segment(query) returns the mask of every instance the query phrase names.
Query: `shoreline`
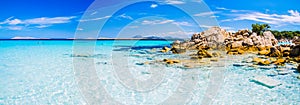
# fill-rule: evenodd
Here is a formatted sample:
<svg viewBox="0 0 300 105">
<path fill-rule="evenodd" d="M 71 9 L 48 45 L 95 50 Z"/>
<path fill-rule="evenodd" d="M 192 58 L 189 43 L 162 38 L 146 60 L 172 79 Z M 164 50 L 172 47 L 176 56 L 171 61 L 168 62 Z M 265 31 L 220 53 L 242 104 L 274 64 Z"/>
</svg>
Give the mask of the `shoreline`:
<svg viewBox="0 0 300 105">
<path fill-rule="evenodd" d="M 156 41 L 172 41 L 181 40 L 185 40 L 183 39 L 153 39 L 137 38 L 107 38 L 103 39 L 0 39 L 0 41 L 18 41 L 23 40 L 27 41 L 26 40 L 30 41 L 39 40 L 54 41 L 64 41 L 62 40 L 69 41 L 84 40 L 88 41 L 101 40 L 146 40 L 153 41 L 151 40 Z"/>
</svg>

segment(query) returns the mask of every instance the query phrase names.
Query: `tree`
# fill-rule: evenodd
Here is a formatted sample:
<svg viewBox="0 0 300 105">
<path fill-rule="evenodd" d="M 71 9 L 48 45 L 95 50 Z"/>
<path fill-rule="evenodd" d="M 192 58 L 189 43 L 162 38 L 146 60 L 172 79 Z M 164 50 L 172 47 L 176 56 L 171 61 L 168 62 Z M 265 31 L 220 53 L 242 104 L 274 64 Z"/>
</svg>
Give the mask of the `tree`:
<svg viewBox="0 0 300 105">
<path fill-rule="evenodd" d="M 261 24 L 255 23 L 257 24 L 252 24 L 252 32 L 254 32 L 258 34 L 258 35 L 262 35 L 263 33 L 264 32 L 268 30 L 270 29 L 268 28 L 272 28 L 267 24 Z"/>
<path fill-rule="evenodd" d="M 281 32 L 280 32 L 276 30 L 273 30 L 271 31 L 276 38 L 281 38 L 282 36 L 281 37 Z"/>
</svg>

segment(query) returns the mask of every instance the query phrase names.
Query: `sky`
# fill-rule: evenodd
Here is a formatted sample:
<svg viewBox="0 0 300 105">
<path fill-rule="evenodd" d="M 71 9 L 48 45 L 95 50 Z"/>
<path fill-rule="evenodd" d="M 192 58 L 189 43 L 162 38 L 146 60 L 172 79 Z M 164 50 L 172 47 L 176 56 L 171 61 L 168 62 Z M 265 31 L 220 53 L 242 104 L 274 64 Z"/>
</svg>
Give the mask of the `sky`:
<svg viewBox="0 0 300 105">
<path fill-rule="evenodd" d="M 145 2 L 136 2 L 140 0 L 53 0 L 0 0 L 0 39 L 28 39 L 41 38 L 45 39 L 52 38 L 74 38 L 76 34 L 80 34 L 82 38 L 101 38 L 132 37 L 136 35 L 147 36 L 154 36 L 188 38 L 193 34 L 204 30 L 213 26 L 219 26 L 229 31 L 236 31 L 240 29 L 251 29 L 251 24 L 256 23 L 265 23 L 270 24 L 272 30 L 300 30 L 300 1 L 296 0 L 160 0 L 153 2 L 149 1 Z"/>
</svg>

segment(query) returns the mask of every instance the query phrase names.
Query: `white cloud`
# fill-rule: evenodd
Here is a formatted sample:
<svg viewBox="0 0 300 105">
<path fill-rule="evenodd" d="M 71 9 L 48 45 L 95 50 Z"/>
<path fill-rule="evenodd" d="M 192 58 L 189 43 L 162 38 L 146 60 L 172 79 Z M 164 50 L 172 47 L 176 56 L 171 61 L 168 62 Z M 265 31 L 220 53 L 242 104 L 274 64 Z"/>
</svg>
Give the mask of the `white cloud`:
<svg viewBox="0 0 300 105">
<path fill-rule="evenodd" d="M 233 27 L 221 26 L 222 29 L 229 30 L 233 30 L 234 28 Z"/>
<path fill-rule="evenodd" d="M 229 11 L 234 13 L 243 12 L 251 12 L 248 10 L 242 10 L 230 9 L 222 7 L 216 7 L 216 9 L 225 11 Z"/>
<path fill-rule="evenodd" d="M 141 24 L 144 25 L 157 25 L 164 24 L 168 24 L 168 23 L 180 26 L 193 26 L 188 22 L 183 22 L 185 21 L 179 22 L 172 20 L 144 20 L 144 22 L 143 20 Z"/>
<path fill-rule="evenodd" d="M 15 17 L 10 17 L 5 20 L 6 21 L 0 22 L 0 24 L 8 24 L 12 18 L 13 18 Z"/>
<path fill-rule="evenodd" d="M 72 21 L 70 20 L 75 18 L 75 16 L 71 16 L 69 17 L 52 17 L 54 18 L 45 17 L 30 19 L 24 20 L 24 24 L 57 24 L 68 23 Z"/>
<path fill-rule="evenodd" d="M 94 15 L 98 13 L 97 11 L 94 12 L 89 15 Z"/>
<path fill-rule="evenodd" d="M 135 29 L 139 27 L 140 26 L 128 26 L 128 28 L 130 28 Z"/>
<path fill-rule="evenodd" d="M 250 12 L 252 11 L 246 10 L 237 10 L 231 9 L 230 12 L 235 13 L 246 12 Z"/>
<path fill-rule="evenodd" d="M 8 24 L 13 25 L 21 24 L 22 22 L 22 21 L 18 19 L 15 19 L 8 21 Z"/>
<path fill-rule="evenodd" d="M 232 30 L 236 28 L 225 26 L 218 26 L 204 25 L 200 25 L 200 27 L 205 28 L 219 27 L 221 27 L 223 29 L 228 30 Z"/>
<path fill-rule="evenodd" d="M 146 25 L 151 25 L 164 24 L 171 23 L 175 21 L 173 20 L 145 20 L 141 22 L 143 23 L 141 24 Z"/>
<path fill-rule="evenodd" d="M 24 28 L 21 26 L 8 26 L 7 29 L 12 30 L 22 30 Z"/>
<path fill-rule="evenodd" d="M 204 25 L 200 25 L 201 28 L 209 28 L 214 27 L 216 26 Z"/>
<path fill-rule="evenodd" d="M 34 24 L 38 25 L 45 24 L 58 24 L 67 23 L 71 22 L 71 19 L 75 18 L 75 16 L 71 16 L 69 17 L 55 17 L 51 18 L 47 17 L 36 18 L 24 20 L 16 19 L 12 19 L 12 17 L 11 17 L 7 19 L 3 22 L 0 22 L 0 24 L 7 24 L 12 25 L 25 24 L 30 25 Z"/>
<path fill-rule="evenodd" d="M 39 25 L 34 27 L 38 28 L 44 28 L 52 26 L 50 25 Z"/>
<path fill-rule="evenodd" d="M 220 17 L 215 15 L 213 16 L 209 16 L 212 18 L 216 18 Z"/>
<path fill-rule="evenodd" d="M 193 26 L 188 22 L 173 22 L 173 24 L 181 26 Z"/>
<path fill-rule="evenodd" d="M 185 2 L 181 0 L 166 0 L 165 2 L 168 4 L 184 4 Z"/>
<path fill-rule="evenodd" d="M 217 11 L 213 11 L 215 12 L 209 11 L 211 12 L 204 12 L 196 14 L 193 15 L 196 16 L 201 16 L 202 17 L 207 16 L 211 16 L 217 13 L 220 13 Z"/>
<path fill-rule="evenodd" d="M 223 10 L 231 10 L 223 7 L 222 7 L 216 7 L 216 9 Z"/>
<path fill-rule="evenodd" d="M 265 13 L 268 13 L 270 10 L 269 9 L 265 9 Z"/>
<path fill-rule="evenodd" d="M 133 20 L 133 18 L 132 17 L 125 14 L 123 14 L 118 17 L 120 17 L 126 19 Z"/>
<path fill-rule="evenodd" d="M 167 32 L 167 35 L 191 35 L 195 33 L 196 32 L 189 32 L 179 31 L 176 31 L 172 32 Z"/>
<path fill-rule="evenodd" d="M 10 39 L 37 39 L 39 38 L 31 37 L 25 37 L 17 36 Z"/>
<path fill-rule="evenodd" d="M 90 19 L 86 19 L 78 20 L 81 22 L 94 21 L 105 19 L 112 17 L 110 16 L 106 16 L 102 17 L 94 18 Z"/>
<path fill-rule="evenodd" d="M 204 1 L 202 0 L 193 0 L 193 2 L 203 3 L 202 2 Z"/>
<path fill-rule="evenodd" d="M 297 11 L 292 10 L 288 10 L 288 14 L 289 12 L 292 16 L 299 17 L 300 16 L 298 11 L 296 10 Z"/>
<path fill-rule="evenodd" d="M 79 31 L 85 30 L 82 28 L 77 28 L 78 32 Z"/>
<path fill-rule="evenodd" d="M 270 24 L 277 25 L 288 25 L 286 24 L 300 25 L 300 19 L 299 12 L 296 10 L 290 10 L 288 11 L 289 15 L 271 14 L 264 13 L 258 12 L 250 12 L 240 13 L 232 14 L 230 15 L 235 17 L 232 19 L 228 19 L 222 20 L 222 22 L 231 21 L 247 20 L 259 22 Z"/>
<path fill-rule="evenodd" d="M 150 8 L 151 6 L 151 8 L 155 8 L 159 5 L 155 4 L 151 4 Z"/>
<path fill-rule="evenodd" d="M 43 28 L 48 27 L 54 24 L 60 24 L 67 23 L 71 22 L 72 19 L 77 17 L 73 16 L 69 16 L 71 17 L 51 17 L 53 18 L 47 17 L 35 18 L 23 20 L 12 17 L 9 18 L 2 22 L 0 22 L 0 24 L 4 25 L 7 29 L 12 30 L 20 30 L 25 29 L 23 28 L 31 25 L 32 25 L 37 28 Z M 16 26 L 17 25 L 19 26 Z"/>
</svg>

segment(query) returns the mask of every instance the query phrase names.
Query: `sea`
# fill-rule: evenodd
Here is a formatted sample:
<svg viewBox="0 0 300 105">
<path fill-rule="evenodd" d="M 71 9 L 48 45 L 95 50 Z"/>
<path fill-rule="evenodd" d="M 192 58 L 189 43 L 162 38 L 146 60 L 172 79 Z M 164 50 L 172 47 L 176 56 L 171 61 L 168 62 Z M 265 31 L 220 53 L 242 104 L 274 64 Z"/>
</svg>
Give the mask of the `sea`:
<svg viewBox="0 0 300 105">
<path fill-rule="evenodd" d="M 145 105 L 154 105 L 158 104 L 167 105 L 197 105 L 201 104 L 224 105 L 300 105 L 300 80 L 296 77 L 300 75 L 296 70 L 296 64 L 287 64 L 281 67 L 274 65 L 264 67 L 258 66 L 246 66 L 240 63 L 251 57 L 258 56 L 254 54 L 236 55 L 225 55 L 216 62 L 206 62 L 208 64 L 193 68 L 187 68 L 179 64 L 164 64 L 163 59 L 190 59 L 188 55 L 165 53 L 160 52 L 162 47 L 166 46 L 170 47 L 172 41 L 162 40 L 0 40 L 0 105 L 35 105 L 62 104 L 69 105 L 102 104 Z M 280 85 L 273 87 L 269 87 L 252 80 L 257 76 L 264 76 L 280 82 Z M 280 70 L 285 70 L 289 73 L 280 74 Z"/>
</svg>

